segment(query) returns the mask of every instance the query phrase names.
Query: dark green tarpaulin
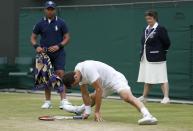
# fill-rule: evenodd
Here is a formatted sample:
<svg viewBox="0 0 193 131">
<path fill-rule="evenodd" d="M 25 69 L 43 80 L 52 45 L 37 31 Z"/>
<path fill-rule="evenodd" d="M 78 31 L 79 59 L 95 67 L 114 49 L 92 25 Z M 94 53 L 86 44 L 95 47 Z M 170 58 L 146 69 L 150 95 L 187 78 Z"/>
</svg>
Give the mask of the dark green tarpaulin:
<svg viewBox="0 0 193 131">
<path fill-rule="evenodd" d="M 159 14 L 159 23 L 163 25 L 167 28 L 172 44 L 168 54 L 168 69 L 170 89 L 170 96 L 174 98 L 193 99 L 193 78 L 192 80 L 193 72 L 193 18 L 192 14 L 193 8 L 193 3 L 181 4 L 155 4 L 154 5 L 148 4 L 141 5 L 119 6 L 93 7 L 59 8 L 58 11 L 58 15 L 64 19 L 68 25 L 71 36 L 71 43 L 66 47 L 67 55 L 67 70 L 73 70 L 74 67 L 78 62 L 89 59 L 98 60 L 107 63 L 124 74 L 128 80 L 133 92 L 137 95 L 141 95 L 143 88 L 143 84 L 136 83 L 138 74 L 139 64 L 140 39 L 142 31 L 145 26 L 144 15 L 145 10 L 153 8 L 157 10 Z M 30 45 L 29 37 L 30 37 L 32 29 L 35 23 L 41 18 L 43 14 L 42 10 L 36 9 L 21 9 L 20 14 L 19 36 L 20 44 L 19 52 L 20 56 L 34 56 L 34 50 Z M 160 88 L 157 84 L 151 91 L 151 96 L 161 97 L 162 93 Z"/>
</svg>

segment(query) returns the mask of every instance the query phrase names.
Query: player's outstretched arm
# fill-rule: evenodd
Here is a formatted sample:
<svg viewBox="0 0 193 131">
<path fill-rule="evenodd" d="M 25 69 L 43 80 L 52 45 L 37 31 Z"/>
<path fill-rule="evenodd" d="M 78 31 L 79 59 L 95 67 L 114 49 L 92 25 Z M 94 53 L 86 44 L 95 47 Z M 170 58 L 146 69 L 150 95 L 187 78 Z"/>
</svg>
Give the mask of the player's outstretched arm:
<svg viewBox="0 0 193 131">
<path fill-rule="evenodd" d="M 87 85 L 81 85 L 80 88 L 81 89 L 82 97 L 83 101 L 86 106 L 90 106 L 90 100 L 91 102 L 89 95 L 89 93 L 87 89 Z"/>
<path fill-rule="evenodd" d="M 100 111 L 100 110 L 102 99 L 102 95 L 103 89 L 102 91 L 102 86 L 99 79 L 96 80 L 96 81 L 92 83 L 92 85 L 95 89 L 95 93 L 96 91 L 95 96 L 95 121 L 99 122 L 104 120 L 102 118 L 101 116 Z"/>
<path fill-rule="evenodd" d="M 83 115 L 83 119 L 87 119 L 91 113 L 91 104 L 90 103 L 91 101 L 88 90 L 87 89 L 87 85 L 81 85 L 80 87 L 82 95 L 82 98 L 85 105 L 85 110 L 83 114 L 81 115 Z"/>
</svg>

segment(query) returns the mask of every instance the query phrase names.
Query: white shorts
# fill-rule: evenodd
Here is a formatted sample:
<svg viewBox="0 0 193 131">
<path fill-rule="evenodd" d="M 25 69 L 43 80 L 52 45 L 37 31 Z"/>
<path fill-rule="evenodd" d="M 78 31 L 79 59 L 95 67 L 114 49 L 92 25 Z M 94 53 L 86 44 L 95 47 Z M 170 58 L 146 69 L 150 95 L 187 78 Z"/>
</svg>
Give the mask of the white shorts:
<svg viewBox="0 0 193 131">
<path fill-rule="evenodd" d="M 121 74 L 118 76 L 116 76 L 115 80 L 116 78 L 116 83 L 115 83 L 112 85 L 108 87 L 104 87 L 103 90 L 102 98 L 103 96 L 104 98 L 114 93 L 118 93 L 118 94 L 123 90 L 127 90 L 131 91 L 129 84 L 128 86 L 128 81 L 126 79 L 124 75 Z"/>
</svg>

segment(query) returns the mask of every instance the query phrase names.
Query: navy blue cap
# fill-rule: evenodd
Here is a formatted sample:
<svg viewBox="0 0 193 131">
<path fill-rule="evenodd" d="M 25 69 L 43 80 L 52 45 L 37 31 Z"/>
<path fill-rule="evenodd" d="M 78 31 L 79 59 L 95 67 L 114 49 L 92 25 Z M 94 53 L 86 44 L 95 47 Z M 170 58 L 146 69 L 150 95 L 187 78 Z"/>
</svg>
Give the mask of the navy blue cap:
<svg viewBox="0 0 193 131">
<path fill-rule="evenodd" d="M 56 4 L 52 1 L 47 1 L 45 4 L 45 8 L 54 8 L 55 9 L 56 8 Z"/>
</svg>

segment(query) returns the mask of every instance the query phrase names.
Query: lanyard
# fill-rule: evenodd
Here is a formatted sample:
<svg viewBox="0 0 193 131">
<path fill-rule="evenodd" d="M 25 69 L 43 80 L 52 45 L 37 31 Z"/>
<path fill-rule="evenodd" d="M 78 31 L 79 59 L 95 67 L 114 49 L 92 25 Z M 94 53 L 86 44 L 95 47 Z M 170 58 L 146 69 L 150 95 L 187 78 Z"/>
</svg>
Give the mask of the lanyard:
<svg viewBox="0 0 193 131">
<path fill-rule="evenodd" d="M 149 37 L 155 32 L 156 28 L 154 28 L 154 30 L 150 33 L 149 33 L 148 37 L 145 29 L 145 42 L 143 43 L 146 43 Z"/>
</svg>

